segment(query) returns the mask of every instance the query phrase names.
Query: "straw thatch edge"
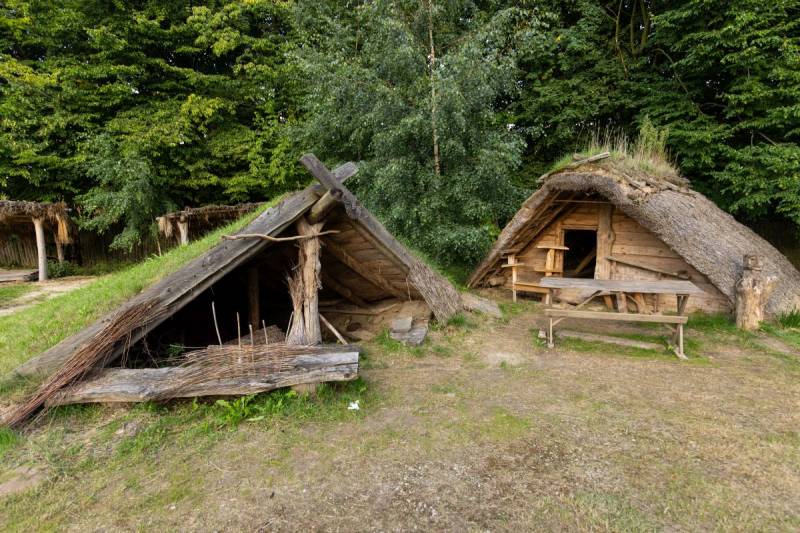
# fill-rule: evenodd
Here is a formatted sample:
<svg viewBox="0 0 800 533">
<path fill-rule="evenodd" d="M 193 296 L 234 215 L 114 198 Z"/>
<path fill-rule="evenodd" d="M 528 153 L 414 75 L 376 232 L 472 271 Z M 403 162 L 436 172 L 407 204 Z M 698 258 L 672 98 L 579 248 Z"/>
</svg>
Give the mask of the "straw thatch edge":
<svg viewBox="0 0 800 533">
<path fill-rule="evenodd" d="M 756 254 L 763 258 L 765 274 L 776 278 L 776 287 L 766 306 L 766 314 L 773 316 L 800 308 L 800 272 L 776 249 L 753 231 L 740 223 L 703 195 L 687 188 L 665 183 L 641 173 L 636 176 L 613 165 L 588 165 L 553 174 L 545 180 L 541 188 L 530 196 L 506 227 L 485 259 L 474 271 L 468 283 L 471 288 L 480 285 L 485 277 L 501 260 L 503 250 L 508 248 L 517 234 L 538 216 L 540 207 L 551 195 L 563 192 L 598 193 L 654 234 L 691 265 L 706 276 L 733 303 L 735 299 L 735 285 L 741 275 L 744 254 Z"/>
</svg>

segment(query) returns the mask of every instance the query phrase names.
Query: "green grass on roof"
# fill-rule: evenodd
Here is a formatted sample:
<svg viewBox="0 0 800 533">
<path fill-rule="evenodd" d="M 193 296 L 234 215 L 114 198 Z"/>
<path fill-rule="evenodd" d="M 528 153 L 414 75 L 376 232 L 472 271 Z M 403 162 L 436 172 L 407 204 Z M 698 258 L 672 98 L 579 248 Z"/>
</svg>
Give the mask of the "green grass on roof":
<svg viewBox="0 0 800 533">
<path fill-rule="evenodd" d="M 92 323 L 124 302 L 218 244 L 222 235 L 237 231 L 248 224 L 262 212 L 257 211 L 216 230 L 184 247 L 177 247 L 159 256 L 153 256 L 141 262 L 100 278 L 88 285 L 7 316 L 0 317 L 0 376 L 5 376 L 22 363 L 48 349 Z M 269 206 L 277 204 L 283 196 L 270 201 Z"/>
</svg>

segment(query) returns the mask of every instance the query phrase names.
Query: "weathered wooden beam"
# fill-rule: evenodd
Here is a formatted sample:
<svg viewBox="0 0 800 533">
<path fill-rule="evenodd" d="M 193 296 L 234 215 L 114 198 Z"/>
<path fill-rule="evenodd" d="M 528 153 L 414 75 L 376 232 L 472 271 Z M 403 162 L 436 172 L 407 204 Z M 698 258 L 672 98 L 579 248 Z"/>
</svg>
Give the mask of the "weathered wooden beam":
<svg viewBox="0 0 800 533">
<path fill-rule="evenodd" d="M 197 369 L 189 367 L 170 367 L 139 369 L 110 368 L 102 369 L 87 379 L 57 393 L 48 401 L 47 406 L 81 403 L 141 402 L 145 401 L 204 396 L 223 396 L 252 394 L 300 384 L 351 380 L 358 376 L 359 347 L 351 345 L 325 347 L 325 354 L 314 351 L 295 357 L 289 367 L 276 372 L 253 372 L 247 357 L 243 357 L 244 364 L 237 364 L 234 357 L 226 367 L 209 369 L 208 377 L 198 376 Z M 220 370 L 225 377 L 215 377 Z"/>
<path fill-rule="evenodd" d="M 387 291 L 396 297 L 403 299 L 407 299 L 408 295 L 396 287 L 377 270 L 351 256 L 346 249 L 331 239 L 325 239 L 324 242 L 325 249 L 331 253 L 338 260 L 355 272 L 378 287 Z"/>
<path fill-rule="evenodd" d="M 596 250 L 595 273 L 594 278 L 603 280 L 610 279 L 612 271 L 612 263 L 609 259 L 612 253 L 612 250 L 616 236 L 612 226 L 614 206 L 610 204 L 608 205 L 600 206 L 598 217 L 597 244 Z"/>
<path fill-rule="evenodd" d="M 180 241 L 180 245 L 184 246 L 188 245 L 189 241 L 189 223 L 188 219 L 184 216 L 178 220 L 177 225 L 179 231 Z"/>
<path fill-rule="evenodd" d="M 261 321 L 260 316 L 260 297 L 259 272 L 257 267 L 250 267 L 247 272 L 248 298 L 249 324 L 254 325 L 257 330 Z"/>
<path fill-rule="evenodd" d="M 330 211 L 334 209 L 339 203 L 339 199 L 335 198 L 330 191 L 326 191 L 320 198 L 311 208 L 307 216 L 308 221 L 313 224 L 318 222 L 324 219 Z M 358 172 L 358 168 L 355 163 L 349 162 L 337 168 L 333 172 L 334 177 L 341 184 L 350 177 L 354 175 Z"/>
<path fill-rule="evenodd" d="M 299 251 L 301 259 L 300 265 L 303 284 L 303 319 L 305 323 L 305 344 L 310 345 L 318 344 L 322 341 L 318 304 L 318 292 L 321 285 L 320 277 L 321 267 L 320 255 L 321 249 L 320 239 L 316 237 L 301 241 Z M 304 218 L 300 218 L 296 224 L 299 235 L 310 235 L 319 234 L 324 223 L 310 224 Z"/>
<path fill-rule="evenodd" d="M 445 322 L 463 309 L 460 294 L 447 280 L 416 258 L 386 230 L 384 226 L 363 207 L 355 196 L 342 184 L 338 183 L 330 171 L 312 154 L 306 154 L 300 158 L 302 163 L 333 196 L 342 202 L 349 217 L 366 228 L 383 246 L 387 250 L 402 263 L 408 272 L 410 284 L 417 289 L 440 322 Z"/>
<path fill-rule="evenodd" d="M 44 230 L 44 221 L 40 218 L 34 218 L 33 221 L 35 232 L 38 262 L 38 281 L 46 281 L 48 278 L 45 235 Z"/>
</svg>

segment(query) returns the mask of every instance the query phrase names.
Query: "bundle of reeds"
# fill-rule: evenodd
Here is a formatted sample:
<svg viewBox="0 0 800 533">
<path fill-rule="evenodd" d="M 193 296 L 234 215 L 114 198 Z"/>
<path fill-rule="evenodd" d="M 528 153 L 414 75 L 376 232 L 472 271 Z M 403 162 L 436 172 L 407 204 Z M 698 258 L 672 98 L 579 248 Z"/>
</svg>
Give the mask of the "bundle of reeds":
<svg viewBox="0 0 800 533">
<path fill-rule="evenodd" d="M 152 312 L 154 302 L 149 301 L 121 311 L 111 318 L 106 326 L 73 354 L 58 371 L 48 378 L 28 400 L 10 412 L 2 423 L 10 427 L 18 427 L 45 406 L 46 402 L 61 389 L 77 381 L 93 369 L 107 365 L 119 346 L 123 346 L 123 354 L 129 348 L 131 333 L 136 329 L 144 326 L 156 317 Z"/>
</svg>

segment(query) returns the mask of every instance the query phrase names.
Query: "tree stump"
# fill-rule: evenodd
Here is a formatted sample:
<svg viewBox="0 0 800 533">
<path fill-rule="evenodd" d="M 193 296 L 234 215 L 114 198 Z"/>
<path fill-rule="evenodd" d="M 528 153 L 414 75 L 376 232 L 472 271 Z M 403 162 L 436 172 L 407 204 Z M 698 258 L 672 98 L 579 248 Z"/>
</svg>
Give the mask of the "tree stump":
<svg viewBox="0 0 800 533">
<path fill-rule="evenodd" d="M 774 288 L 776 278 L 764 276 L 761 258 L 755 255 L 745 255 L 742 276 L 736 286 L 736 302 L 735 306 L 736 324 L 738 328 L 748 331 L 757 330 L 764 319 L 764 308 Z"/>
</svg>

